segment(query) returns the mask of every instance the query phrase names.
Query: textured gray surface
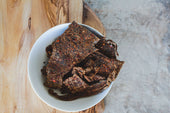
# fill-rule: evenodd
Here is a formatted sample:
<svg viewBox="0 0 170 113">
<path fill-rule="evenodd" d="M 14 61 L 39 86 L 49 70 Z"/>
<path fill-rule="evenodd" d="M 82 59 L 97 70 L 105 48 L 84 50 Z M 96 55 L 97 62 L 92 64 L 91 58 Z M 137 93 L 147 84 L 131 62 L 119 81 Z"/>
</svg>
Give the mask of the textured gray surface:
<svg viewBox="0 0 170 113">
<path fill-rule="evenodd" d="M 111 38 L 118 43 L 118 51 L 120 55 L 119 59 L 126 61 L 118 77 L 114 83 L 111 90 L 105 99 L 105 113 L 170 113 L 170 0 L 85 0 L 86 3 L 93 9 L 105 26 L 107 38 Z"/>
</svg>

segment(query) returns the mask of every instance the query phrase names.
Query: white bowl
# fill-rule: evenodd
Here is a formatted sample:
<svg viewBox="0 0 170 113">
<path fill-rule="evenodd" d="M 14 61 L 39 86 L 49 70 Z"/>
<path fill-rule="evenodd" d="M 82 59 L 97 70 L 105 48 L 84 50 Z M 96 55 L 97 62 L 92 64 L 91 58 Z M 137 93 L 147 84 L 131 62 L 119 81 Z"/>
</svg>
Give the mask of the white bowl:
<svg viewBox="0 0 170 113">
<path fill-rule="evenodd" d="M 84 110 L 89 108 L 95 105 L 101 101 L 107 94 L 111 88 L 112 84 L 106 89 L 102 92 L 96 95 L 91 96 L 77 99 L 72 101 L 62 101 L 57 99 L 49 94 L 46 87 L 43 85 L 43 81 L 41 71 L 40 71 L 44 65 L 43 62 L 47 60 L 46 52 L 45 50 L 48 45 L 49 45 L 59 36 L 67 29 L 70 23 L 68 23 L 64 24 L 58 25 L 50 29 L 41 35 L 37 40 L 33 46 L 29 55 L 27 66 L 28 73 L 28 77 L 30 81 L 32 87 L 37 96 L 44 102 L 48 105 L 59 110 L 69 112 L 75 112 Z M 99 34 L 99 35 L 103 35 L 102 34 L 93 28 L 83 24 L 80 24 L 87 27 L 91 30 Z"/>
</svg>

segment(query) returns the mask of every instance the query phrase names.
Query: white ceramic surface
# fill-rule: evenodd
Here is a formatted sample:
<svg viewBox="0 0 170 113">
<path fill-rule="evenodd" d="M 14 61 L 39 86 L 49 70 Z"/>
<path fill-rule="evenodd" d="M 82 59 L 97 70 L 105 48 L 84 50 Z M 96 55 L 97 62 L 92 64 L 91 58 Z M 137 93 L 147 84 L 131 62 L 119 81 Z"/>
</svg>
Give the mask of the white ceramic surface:
<svg viewBox="0 0 170 113">
<path fill-rule="evenodd" d="M 28 66 L 27 64 L 28 70 L 28 76 L 32 87 L 34 91 L 41 100 L 50 106 L 57 109 L 62 111 L 73 112 L 84 110 L 89 108 L 95 105 L 99 102 L 106 96 L 110 89 L 112 85 L 112 83 L 109 88 L 106 89 L 102 92 L 96 95 L 88 97 L 77 99 L 73 101 L 62 101 L 55 98 L 48 94 L 47 88 L 43 86 L 43 81 L 41 73 L 41 71 L 40 71 L 44 64 L 42 63 L 47 60 L 45 49 L 49 45 L 59 36 L 68 28 L 69 23 L 65 23 L 67 24 L 62 24 L 54 27 L 50 29 L 41 35 L 37 40 L 33 46 L 29 55 L 28 62 Z M 98 34 L 103 35 L 96 30 L 86 25 L 83 25 L 91 29 L 90 30 L 96 31 Z"/>
</svg>

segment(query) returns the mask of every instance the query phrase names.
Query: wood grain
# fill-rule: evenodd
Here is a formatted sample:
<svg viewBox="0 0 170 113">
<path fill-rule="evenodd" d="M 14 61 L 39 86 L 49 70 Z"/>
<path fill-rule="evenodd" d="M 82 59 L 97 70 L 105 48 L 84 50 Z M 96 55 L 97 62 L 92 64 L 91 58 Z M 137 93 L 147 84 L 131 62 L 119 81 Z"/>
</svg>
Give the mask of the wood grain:
<svg viewBox="0 0 170 113">
<path fill-rule="evenodd" d="M 54 26 L 59 24 L 71 22 L 74 20 L 80 23 L 87 24 L 95 28 L 99 31 L 104 34 L 105 32 L 104 28 L 102 24 L 98 18 L 88 6 L 80 0 L 31 0 L 1 0 L 0 3 L 0 64 L 0 113 L 16 113 L 14 112 L 21 113 L 65 113 L 54 109 L 48 106 L 44 103 L 36 96 L 31 87 L 27 77 L 27 59 L 32 46 L 39 36 L 44 32 L 50 28 Z M 95 106 L 87 110 L 80 112 L 83 113 L 102 113 L 104 109 L 104 100 Z"/>
</svg>

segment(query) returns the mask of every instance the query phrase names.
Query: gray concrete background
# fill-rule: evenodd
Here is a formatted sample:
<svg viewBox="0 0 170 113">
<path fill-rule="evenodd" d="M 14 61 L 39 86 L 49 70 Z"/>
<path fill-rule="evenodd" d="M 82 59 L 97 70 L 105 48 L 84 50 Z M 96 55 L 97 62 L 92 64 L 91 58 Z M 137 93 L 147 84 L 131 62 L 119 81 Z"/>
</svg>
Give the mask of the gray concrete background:
<svg viewBox="0 0 170 113">
<path fill-rule="evenodd" d="M 106 37 L 112 39 L 119 44 L 118 45 L 119 59 L 126 61 L 118 77 L 114 83 L 111 90 L 105 99 L 105 113 L 170 113 L 170 0 L 84 0 L 92 9 L 97 15 L 103 23 L 106 30 Z"/>
</svg>

